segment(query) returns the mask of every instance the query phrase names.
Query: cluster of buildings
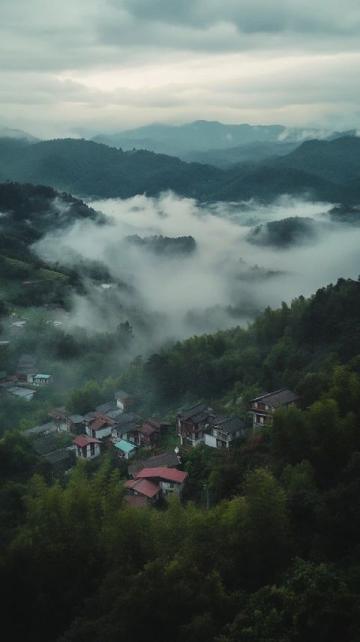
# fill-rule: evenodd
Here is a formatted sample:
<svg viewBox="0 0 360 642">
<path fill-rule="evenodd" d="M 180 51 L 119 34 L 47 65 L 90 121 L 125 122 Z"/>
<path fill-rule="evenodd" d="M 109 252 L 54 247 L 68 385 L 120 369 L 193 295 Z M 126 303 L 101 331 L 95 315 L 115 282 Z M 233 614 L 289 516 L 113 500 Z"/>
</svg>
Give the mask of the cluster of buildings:
<svg viewBox="0 0 360 642">
<path fill-rule="evenodd" d="M 176 421 L 177 431 L 181 446 L 196 446 L 201 443 L 214 448 L 230 448 L 235 439 L 244 438 L 248 435 L 248 427 L 245 421 L 234 415 L 228 416 L 218 415 L 209 405 L 198 403 L 190 407 L 182 409 L 177 415 Z M 272 424 L 275 411 L 281 407 L 288 407 L 292 405 L 296 405 L 299 399 L 297 395 L 289 389 L 284 388 L 270 393 L 266 393 L 251 400 L 248 415 L 251 419 L 253 432 Z"/>
<path fill-rule="evenodd" d="M 128 463 L 128 479 L 124 485 L 126 502 L 132 506 L 147 506 L 156 504 L 170 493 L 181 496 L 188 474 L 178 468 L 181 463 L 178 446 L 174 451 L 151 456 L 145 459 L 133 455 L 148 453 L 159 445 L 162 435 L 171 428 L 168 422 L 152 418 L 145 420 L 132 411 L 134 400 L 131 395 L 121 390 L 116 392 L 112 401 L 98 406 L 84 415 L 70 414 L 63 408 L 53 409 L 50 414 L 51 421 L 26 431 L 25 435 L 31 439 L 33 447 L 39 456 L 57 471 L 70 470 L 77 460 L 94 460 L 103 452 L 111 449 L 116 456 Z M 201 443 L 213 448 L 228 449 L 233 445 L 235 440 L 246 438 L 251 431 L 255 432 L 272 424 L 276 409 L 296 405 L 299 397 L 289 389 L 281 389 L 270 393 L 266 393 L 251 400 L 248 413 L 251 420 L 251 426 L 235 415 L 226 416 L 217 414 L 212 408 L 202 402 L 181 410 L 176 415 L 176 430 L 181 447 L 195 447 Z"/>
<path fill-rule="evenodd" d="M 1 386 L 9 394 L 27 401 L 31 401 L 39 388 L 50 384 L 54 380 L 51 374 L 41 372 L 38 367 L 36 357 L 30 354 L 24 354 L 20 356 L 17 364 L 15 374 L 9 375 L 5 371 L 0 373 Z M 9 343 L 3 341 L 2 344 Z"/>
</svg>

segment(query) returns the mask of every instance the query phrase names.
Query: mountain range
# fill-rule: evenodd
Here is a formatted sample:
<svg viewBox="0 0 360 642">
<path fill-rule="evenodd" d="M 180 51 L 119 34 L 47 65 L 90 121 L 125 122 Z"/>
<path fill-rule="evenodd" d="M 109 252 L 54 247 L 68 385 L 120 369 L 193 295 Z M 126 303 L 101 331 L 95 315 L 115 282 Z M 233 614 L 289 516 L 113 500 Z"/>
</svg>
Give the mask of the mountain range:
<svg viewBox="0 0 360 642">
<path fill-rule="evenodd" d="M 163 191 L 172 190 L 178 194 L 204 201 L 256 199 L 270 201 L 283 194 L 298 196 L 306 194 L 315 199 L 356 205 L 360 200 L 360 138 L 352 135 L 328 140 L 307 140 L 282 156 L 271 156 L 263 160 L 255 160 L 239 163 L 226 168 L 215 167 L 209 164 L 185 162 L 176 157 L 143 150 L 126 151 L 84 139 L 63 139 L 35 142 L 24 139 L 4 138 L 0 140 L 0 181 L 18 181 L 46 185 L 87 198 L 96 197 L 117 197 L 126 198 L 141 193 L 156 195 Z"/>
</svg>

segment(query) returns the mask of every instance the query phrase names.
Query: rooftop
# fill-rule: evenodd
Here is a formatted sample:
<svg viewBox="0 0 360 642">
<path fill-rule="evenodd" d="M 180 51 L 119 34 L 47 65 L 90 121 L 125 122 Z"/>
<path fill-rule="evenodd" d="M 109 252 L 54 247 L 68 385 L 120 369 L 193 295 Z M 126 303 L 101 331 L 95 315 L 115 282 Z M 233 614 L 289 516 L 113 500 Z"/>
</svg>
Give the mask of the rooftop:
<svg viewBox="0 0 360 642">
<path fill-rule="evenodd" d="M 263 402 L 275 408 L 295 402 L 299 399 L 298 395 L 292 391 L 286 388 L 285 388 L 261 395 L 251 400 L 251 403 L 258 402 Z"/>
<path fill-rule="evenodd" d="M 96 407 L 95 410 L 97 412 L 102 414 L 106 414 L 110 411 L 116 410 L 116 406 L 114 402 L 107 402 Z"/>
<path fill-rule="evenodd" d="M 180 484 L 183 483 L 188 476 L 187 472 L 177 470 L 165 467 L 155 467 L 153 468 L 145 468 L 137 473 L 135 479 L 141 479 L 145 478 L 149 479 L 154 478 L 158 478 L 167 481 L 178 483 Z"/>
<path fill-rule="evenodd" d="M 23 434 L 28 437 L 44 434 L 48 433 L 52 433 L 57 431 L 57 428 L 54 422 L 49 422 L 32 428 L 25 431 L 24 432 Z"/>
<path fill-rule="evenodd" d="M 129 474 L 136 477 L 136 473 L 144 468 L 165 467 L 174 468 L 179 465 L 179 460 L 177 456 L 174 451 L 168 451 L 151 457 L 145 460 L 139 460 L 130 465 L 128 469 Z"/>
<path fill-rule="evenodd" d="M 96 444 L 100 444 L 100 441 L 94 438 L 90 437 L 86 435 L 80 435 L 76 437 L 75 437 L 73 441 L 74 444 L 79 447 L 82 448 L 93 443 Z"/>
<path fill-rule="evenodd" d="M 160 490 L 159 486 L 157 484 L 146 479 L 137 479 L 133 480 L 129 480 L 125 482 L 125 487 L 134 491 L 149 498 L 152 498 L 158 494 Z"/>
<path fill-rule="evenodd" d="M 135 444 L 133 444 L 127 441 L 121 439 L 113 444 L 119 450 L 120 450 L 126 454 L 133 452 L 136 448 Z"/>
<path fill-rule="evenodd" d="M 235 433 L 241 431 L 245 429 L 245 422 L 238 417 L 233 415 L 234 416 L 215 417 L 212 423 L 213 423 L 214 427 L 218 428 L 230 434 Z"/>
</svg>

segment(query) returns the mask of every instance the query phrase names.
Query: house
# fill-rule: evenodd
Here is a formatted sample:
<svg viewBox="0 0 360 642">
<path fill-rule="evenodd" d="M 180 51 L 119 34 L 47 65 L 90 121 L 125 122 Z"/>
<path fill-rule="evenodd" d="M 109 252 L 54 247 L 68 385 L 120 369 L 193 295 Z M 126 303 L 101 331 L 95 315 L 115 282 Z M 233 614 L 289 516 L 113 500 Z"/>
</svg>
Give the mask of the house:
<svg viewBox="0 0 360 642">
<path fill-rule="evenodd" d="M 114 420 L 113 431 L 112 430 L 113 437 L 121 439 L 120 438 L 138 445 L 141 445 L 141 437 L 139 433 L 139 429 L 141 425 L 141 420 L 139 416 L 133 413 L 122 413 L 118 418 Z"/>
<path fill-rule="evenodd" d="M 139 427 L 138 432 L 139 438 L 141 445 L 146 446 L 150 446 L 155 444 L 159 440 L 160 434 L 160 430 L 149 422 L 145 422 Z"/>
<path fill-rule="evenodd" d="M 82 434 L 74 438 L 73 443 L 76 449 L 76 457 L 89 460 L 96 458 L 100 455 L 100 442 L 98 439 Z"/>
<path fill-rule="evenodd" d="M 119 440 L 114 442 L 114 446 L 116 449 L 120 458 L 128 460 L 130 458 L 135 454 L 136 450 L 136 445 L 130 442 L 123 439 L 119 439 Z"/>
<path fill-rule="evenodd" d="M 87 435 L 96 439 L 103 439 L 111 436 L 114 423 L 113 421 L 104 416 L 99 415 L 90 420 L 86 422 L 86 429 L 85 431 Z"/>
<path fill-rule="evenodd" d="M 181 495 L 185 481 L 188 476 L 187 472 L 177 470 L 165 467 L 155 467 L 151 468 L 145 468 L 138 472 L 135 477 L 135 480 L 144 479 L 154 482 L 159 486 L 162 495 L 174 494 Z"/>
<path fill-rule="evenodd" d="M 111 401 L 111 402 L 104 403 L 100 405 L 99 405 L 95 408 L 95 412 L 100 414 L 103 415 L 107 415 L 107 413 L 113 411 L 117 409 L 116 403 Z"/>
<path fill-rule="evenodd" d="M 134 402 L 133 398 L 126 392 L 122 390 L 118 390 L 120 391 L 115 392 L 115 399 L 117 407 L 123 412 L 126 412 L 131 406 Z"/>
<path fill-rule="evenodd" d="M 50 411 L 49 415 L 54 421 L 56 425 L 59 432 L 68 432 L 72 434 L 81 434 L 85 432 L 85 419 L 82 415 L 72 414 L 74 415 L 69 415 L 65 408 L 56 408 Z"/>
<path fill-rule="evenodd" d="M 85 421 L 83 416 L 81 415 L 73 414 L 75 415 L 70 415 L 67 417 L 67 421 L 68 431 L 73 434 L 80 434 L 84 433 L 85 427 Z"/>
<path fill-rule="evenodd" d="M 25 401 L 31 401 L 36 393 L 37 392 L 33 389 L 22 385 L 17 386 L 15 385 L 16 386 L 11 386 L 6 388 L 6 392 Z"/>
<path fill-rule="evenodd" d="M 47 385 L 52 382 L 53 378 L 52 375 L 38 373 L 40 374 L 36 374 L 28 379 L 28 381 L 32 383 L 36 386 L 40 386 Z"/>
<path fill-rule="evenodd" d="M 181 445 L 188 445 L 195 446 L 204 442 L 204 437 L 210 423 L 215 415 L 214 411 L 205 404 L 201 403 L 197 403 L 189 408 L 179 411 L 176 420 L 177 430 L 180 440 Z"/>
<path fill-rule="evenodd" d="M 59 441 L 58 436 L 54 433 L 49 433 L 39 437 L 38 437 L 32 442 L 32 446 L 35 451 L 41 458 L 45 462 L 50 465 L 53 473 L 57 474 L 61 474 L 66 472 L 72 468 L 75 462 L 75 455 L 73 446 L 67 447 L 59 447 Z"/>
<path fill-rule="evenodd" d="M 296 405 L 299 400 L 298 395 L 292 391 L 286 388 L 283 388 L 270 393 L 266 393 L 255 398 L 250 401 L 250 408 L 249 413 L 252 418 L 254 430 L 273 423 L 273 415 L 275 411 L 281 407 L 287 407 Z"/>
<path fill-rule="evenodd" d="M 150 457 L 145 460 L 138 460 L 132 464 L 128 468 L 128 473 L 131 477 L 135 477 L 137 473 L 141 470 L 145 468 L 154 468 L 158 467 L 177 468 L 181 462 L 180 461 L 180 457 L 173 451 L 169 451 Z"/>
<path fill-rule="evenodd" d="M 154 504 L 159 500 L 161 493 L 161 489 L 159 485 L 150 480 L 146 479 L 135 479 L 126 481 L 124 485 L 127 492 L 127 496 L 140 496 L 146 499 L 145 505 Z"/>
<path fill-rule="evenodd" d="M 24 436 L 29 437 L 33 437 L 43 435 L 48 435 L 48 434 L 57 432 L 58 428 L 54 422 L 48 422 L 48 423 L 40 425 L 24 431 Z"/>
<path fill-rule="evenodd" d="M 229 448 L 234 440 L 245 436 L 246 434 L 245 422 L 238 417 L 234 416 L 229 416 L 227 417 L 216 417 L 212 420 L 207 433 L 205 433 L 204 440 L 206 445 L 217 448 Z"/>
</svg>

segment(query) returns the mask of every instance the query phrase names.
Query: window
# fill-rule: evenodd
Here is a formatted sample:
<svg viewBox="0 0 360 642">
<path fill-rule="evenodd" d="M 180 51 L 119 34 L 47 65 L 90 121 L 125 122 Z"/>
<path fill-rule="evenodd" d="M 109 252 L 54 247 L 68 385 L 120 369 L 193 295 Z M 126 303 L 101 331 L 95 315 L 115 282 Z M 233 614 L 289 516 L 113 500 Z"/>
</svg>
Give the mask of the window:
<svg viewBox="0 0 360 642">
<path fill-rule="evenodd" d="M 90 455 L 92 458 L 95 454 L 95 445 L 96 444 L 92 443 L 90 445 Z"/>
</svg>

